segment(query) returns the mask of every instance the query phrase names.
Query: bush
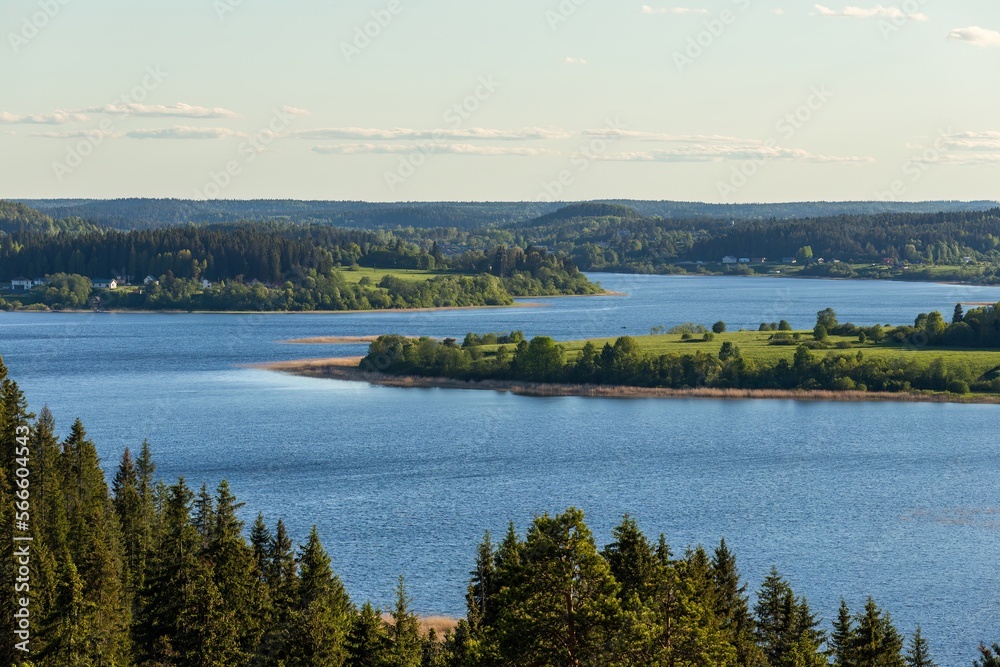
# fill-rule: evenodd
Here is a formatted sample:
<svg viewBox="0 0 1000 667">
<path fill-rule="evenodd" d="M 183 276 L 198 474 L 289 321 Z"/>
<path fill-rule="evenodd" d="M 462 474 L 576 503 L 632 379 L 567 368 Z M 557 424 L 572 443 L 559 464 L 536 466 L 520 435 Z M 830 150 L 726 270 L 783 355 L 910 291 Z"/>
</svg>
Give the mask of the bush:
<svg viewBox="0 0 1000 667">
<path fill-rule="evenodd" d="M 703 337 L 703 340 L 707 342 L 713 341 L 716 335 L 712 332 L 706 332 Z"/>
<path fill-rule="evenodd" d="M 969 394 L 971 390 L 969 384 L 962 380 L 953 380 L 947 384 L 947 388 L 948 392 L 962 395 Z"/>
<path fill-rule="evenodd" d="M 828 331 L 826 327 L 821 324 L 817 324 L 814 329 L 814 339 L 817 341 L 825 341 L 828 337 Z"/>
<path fill-rule="evenodd" d="M 712 327 L 712 331 L 717 334 L 721 334 L 726 332 L 727 327 L 725 321 L 717 321 Z"/>
</svg>

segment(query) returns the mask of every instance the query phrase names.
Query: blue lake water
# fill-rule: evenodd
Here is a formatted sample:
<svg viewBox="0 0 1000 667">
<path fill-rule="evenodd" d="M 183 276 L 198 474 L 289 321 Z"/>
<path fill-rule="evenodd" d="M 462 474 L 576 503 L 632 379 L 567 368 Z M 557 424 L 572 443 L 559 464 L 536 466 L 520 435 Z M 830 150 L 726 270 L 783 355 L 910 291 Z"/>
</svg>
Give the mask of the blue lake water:
<svg viewBox="0 0 1000 667">
<path fill-rule="evenodd" d="M 644 333 L 652 326 L 725 320 L 732 329 L 783 319 L 808 328 L 826 305 L 857 324 L 910 322 L 921 311 L 950 312 L 956 302 L 1000 302 L 1000 289 L 929 284 L 748 278 L 599 277 L 605 286 L 629 296 L 545 299 L 542 307 L 407 313 L 266 315 L 0 314 L 0 353 L 36 410 L 48 403 L 64 433 L 75 417 L 82 418 L 110 471 L 124 448 L 151 439 L 161 474 L 170 481 L 183 474 L 194 487 L 227 478 L 242 501 L 247 522 L 261 510 L 271 523 L 282 516 L 300 542 L 315 522 L 354 599 L 388 604 L 396 575 L 406 574 L 419 611 L 459 615 L 476 545 L 486 528 L 499 535 L 513 519 L 522 530 L 536 513 L 581 507 L 602 546 L 623 512 L 630 512 L 652 536 L 664 531 L 675 549 L 728 539 L 752 588 L 775 563 L 826 620 L 834 616 L 841 595 L 859 609 L 869 593 L 890 610 L 905 633 L 922 623 L 940 665 L 969 665 L 978 641 L 1000 641 L 1000 458 L 996 406 L 773 401 L 542 399 L 487 392 L 394 389 L 289 376 L 243 367 L 254 362 L 363 353 L 365 345 L 297 346 L 278 342 L 290 338 L 388 333 L 460 337 L 469 331 L 521 329 L 562 339 Z"/>
</svg>

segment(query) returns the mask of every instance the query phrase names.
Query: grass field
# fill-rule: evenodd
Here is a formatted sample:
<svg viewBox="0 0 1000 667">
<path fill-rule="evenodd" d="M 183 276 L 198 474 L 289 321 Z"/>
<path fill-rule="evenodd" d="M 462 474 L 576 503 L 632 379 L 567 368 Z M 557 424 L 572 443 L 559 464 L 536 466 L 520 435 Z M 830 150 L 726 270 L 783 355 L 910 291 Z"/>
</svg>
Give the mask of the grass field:
<svg viewBox="0 0 1000 667">
<path fill-rule="evenodd" d="M 387 275 L 391 275 L 405 281 L 420 282 L 448 274 L 441 272 L 419 270 L 401 269 L 377 269 L 361 267 L 355 268 L 346 268 L 340 269 L 346 280 L 350 283 L 355 284 L 361 281 L 362 278 L 367 277 L 376 285 Z"/>
<path fill-rule="evenodd" d="M 797 345 L 770 345 L 769 339 L 775 332 L 740 331 L 715 335 L 713 341 L 702 341 L 702 334 L 693 334 L 694 340 L 684 342 L 679 334 L 632 336 L 643 350 L 656 355 L 671 354 L 692 354 L 698 351 L 717 355 L 724 342 L 731 342 L 739 347 L 743 356 L 770 365 L 782 358 L 792 361 Z M 928 364 L 941 357 L 950 367 L 966 364 L 976 377 L 1000 366 L 1000 350 L 982 350 L 946 349 L 930 347 L 915 349 L 902 347 L 884 342 L 878 345 L 870 343 L 860 344 L 856 337 L 829 336 L 828 342 L 835 345 L 840 341 L 854 345 L 851 349 L 825 349 L 812 351 L 815 356 L 855 354 L 860 350 L 868 357 L 917 359 Z M 574 359 L 587 341 L 581 340 L 562 343 L 569 359 Z M 615 343 L 615 338 L 591 339 L 599 349 L 606 343 Z M 800 331 L 802 343 L 813 340 L 812 331 Z M 483 347 L 485 352 L 492 347 Z"/>
</svg>

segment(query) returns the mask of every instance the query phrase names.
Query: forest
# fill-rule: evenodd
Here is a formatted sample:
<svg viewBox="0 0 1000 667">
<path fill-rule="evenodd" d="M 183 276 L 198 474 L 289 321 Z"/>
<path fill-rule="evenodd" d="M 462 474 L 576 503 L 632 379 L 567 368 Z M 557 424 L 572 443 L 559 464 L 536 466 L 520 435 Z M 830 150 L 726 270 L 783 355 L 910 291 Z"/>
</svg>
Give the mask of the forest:
<svg viewBox="0 0 1000 667">
<path fill-rule="evenodd" d="M 512 305 L 514 297 L 601 293 L 601 288 L 588 280 L 568 259 L 541 248 L 496 246 L 486 251 L 470 251 L 447 258 L 433 240 L 423 246 L 406 242 L 388 232 L 372 232 L 273 223 L 262 225 L 187 227 L 129 232 L 105 231 L 72 234 L 16 233 L 0 238 L 0 281 L 22 276 L 47 277 L 47 283 L 23 298 L 0 301 L 0 308 L 34 307 L 64 309 L 92 307 L 92 279 L 124 276 L 138 288 L 100 292 L 100 308 L 130 309 L 295 311 Z M 438 273 L 422 282 L 406 282 L 385 275 L 377 284 L 363 278 L 358 284 L 345 280 L 343 268 L 362 267 L 392 270 L 432 270 Z"/>
<path fill-rule="evenodd" d="M 21 200 L 22 204 L 36 208 L 55 218 L 82 218 L 100 226 L 124 230 L 157 228 L 187 224 L 209 224 L 282 220 L 297 223 L 313 223 L 363 229 L 381 229 L 451 227 L 459 229 L 481 229 L 530 220 L 558 210 L 571 202 L 419 202 L 379 203 L 348 201 L 248 200 L 195 200 L 123 198 L 108 200 L 57 199 Z M 956 201 L 914 202 L 875 201 L 861 202 L 814 202 L 763 204 L 709 204 L 693 202 L 616 200 L 604 202 L 632 207 L 643 216 L 673 219 L 783 219 L 843 215 L 871 215 L 881 213 L 917 213 L 983 210 L 997 206 L 995 202 L 960 202 Z"/>
<path fill-rule="evenodd" d="M 460 344 L 455 340 L 413 339 L 395 335 L 381 336 L 371 344 L 361 368 L 379 373 L 474 380 L 506 380 L 587 385 L 610 385 L 680 389 L 702 388 L 898 392 L 1000 393 L 1000 366 L 981 375 L 960 364 L 951 364 L 935 356 L 934 349 L 1000 348 L 1000 304 L 966 311 L 957 305 L 951 325 L 937 312 L 917 316 L 914 325 L 885 329 L 880 325 L 865 327 L 839 323 L 832 308 L 819 312 L 816 326 L 808 339 L 774 323 L 770 346 L 795 346 L 794 356 L 773 361 L 742 354 L 738 344 L 723 341 L 716 354 L 703 351 L 658 353 L 644 350 L 635 338 L 625 335 L 600 347 L 588 340 L 577 354 L 568 354 L 564 346 L 544 335 L 526 341 L 522 336 L 515 345 L 484 344 L 482 336 L 471 334 Z M 719 321 L 714 331 L 685 330 L 680 339 L 709 343 L 726 327 Z M 916 355 L 874 353 L 887 344 L 898 350 L 922 350 Z M 855 342 L 830 342 L 830 335 L 854 337 Z"/>
<path fill-rule="evenodd" d="M 137 457 L 126 448 L 109 485 L 95 446 L 78 420 L 60 441 L 52 413 L 29 414 L 25 397 L 0 360 L 0 526 L 23 541 L 3 540 L 0 661 L 20 667 L 211 667 L 274 666 L 293 667 L 680 666 L 785 667 L 841 665 L 860 667 L 933 666 L 932 648 L 918 626 L 905 635 L 871 597 L 852 610 L 844 601 L 829 627 L 775 569 L 752 597 L 724 540 L 711 553 L 699 546 L 675 555 L 663 535 L 651 541 L 627 514 L 613 531 L 612 541 L 600 550 L 579 509 L 535 517 L 522 537 L 512 523 L 497 545 L 487 531 L 470 565 L 466 616 L 443 635 L 423 630 L 402 576 L 395 586 L 394 602 L 385 609 L 352 600 L 315 528 L 298 546 L 280 518 L 270 527 L 261 514 L 246 528 L 240 504 L 225 480 L 212 493 L 204 483 L 196 493 L 182 477 L 170 485 L 158 476 L 149 443 L 143 442 Z M 979 645 L 978 667 L 1000 666 L 1000 645 Z"/>
<path fill-rule="evenodd" d="M 179 278 L 201 273 L 214 280 L 239 276 L 275 283 L 298 267 L 311 268 L 355 263 L 373 267 L 462 269 L 503 247 L 540 248 L 567 258 L 583 271 L 655 273 L 754 273 L 750 265 L 721 266 L 723 256 L 797 260 L 796 273 L 825 277 L 895 277 L 913 280 L 952 280 L 992 284 L 1000 282 L 1000 209 L 990 203 L 933 202 L 920 204 L 869 203 L 752 205 L 730 206 L 668 202 L 595 202 L 571 204 L 373 204 L 342 202 L 187 202 L 179 200 L 117 200 L 99 201 L 36 202 L 43 210 L 0 201 L 0 280 L 62 272 L 97 277 L 112 273 L 163 276 L 169 268 Z"/>
</svg>

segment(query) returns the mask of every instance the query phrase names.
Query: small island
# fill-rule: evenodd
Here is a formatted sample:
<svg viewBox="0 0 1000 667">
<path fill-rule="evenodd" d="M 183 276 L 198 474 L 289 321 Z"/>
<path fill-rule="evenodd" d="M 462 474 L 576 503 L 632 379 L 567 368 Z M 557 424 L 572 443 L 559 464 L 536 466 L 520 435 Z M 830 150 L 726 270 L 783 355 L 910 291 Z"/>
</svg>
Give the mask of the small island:
<svg viewBox="0 0 1000 667">
<path fill-rule="evenodd" d="M 758 331 L 729 332 L 722 320 L 709 327 L 687 323 L 663 332 L 659 327 L 648 335 L 558 343 L 545 335 L 527 340 L 521 332 L 468 334 L 463 341 L 384 335 L 372 342 L 365 357 L 269 364 L 265 368 L 307 376 L 362 381 L 394 387 L 431 387 L 498 390 L 538 396 L 769 398 L 870 401 L 874 400 L 1000 403 L 1000 304 L 968 310 L 957 305 L 950 324 L 937 312 L 919 315 L 912 326 L 861 326 L 839 322 L 833 309 L 820 311 L 812 331 L 794 331 L 787 322 L 762 323 Z"/>
</svg>

